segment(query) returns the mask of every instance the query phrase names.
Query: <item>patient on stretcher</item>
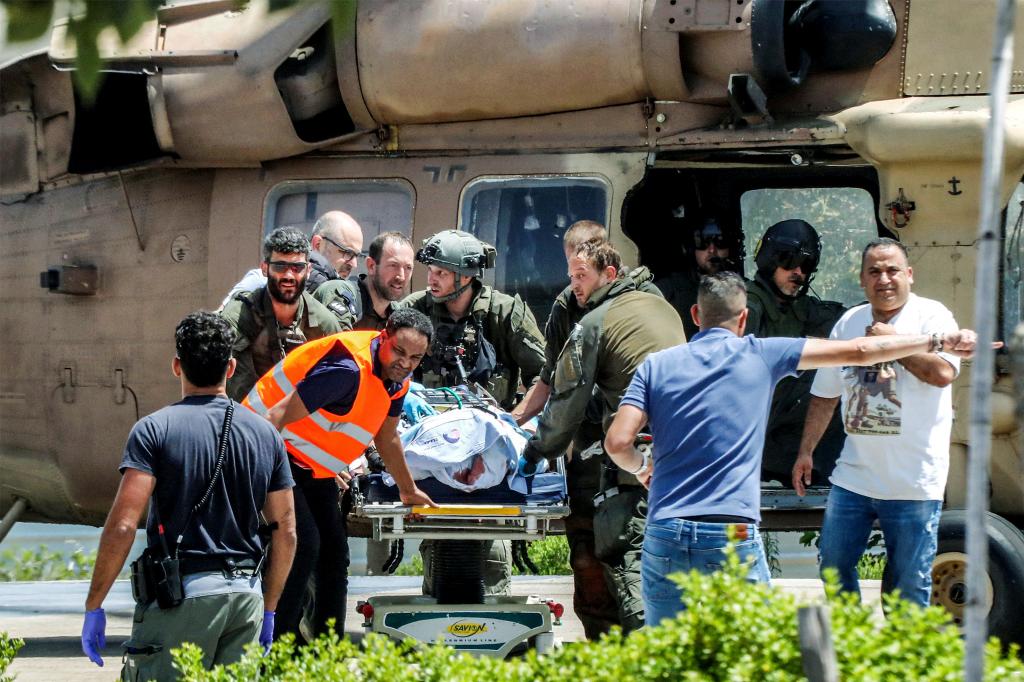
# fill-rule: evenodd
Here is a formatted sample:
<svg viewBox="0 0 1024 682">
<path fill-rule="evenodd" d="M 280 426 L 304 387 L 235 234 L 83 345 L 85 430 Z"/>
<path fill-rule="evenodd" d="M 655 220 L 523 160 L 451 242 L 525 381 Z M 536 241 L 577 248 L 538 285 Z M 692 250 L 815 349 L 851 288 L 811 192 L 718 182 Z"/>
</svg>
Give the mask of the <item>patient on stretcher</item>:
<svg viewBox="0 0 1024 682">
<path fill-rule="evenodd" d="M 401 434 L 407 462 L 415 480 L 434 478 L 452 488 L 466 492 L 494 487 L 505 481 L 511 489 L 526 492 L 525 480 L 517 473 L 517 465 L 528 438 L 517 426 L 510 416 L 496 408 L 463 407 L 432 415 L 405 429 Z"/>
</svg>

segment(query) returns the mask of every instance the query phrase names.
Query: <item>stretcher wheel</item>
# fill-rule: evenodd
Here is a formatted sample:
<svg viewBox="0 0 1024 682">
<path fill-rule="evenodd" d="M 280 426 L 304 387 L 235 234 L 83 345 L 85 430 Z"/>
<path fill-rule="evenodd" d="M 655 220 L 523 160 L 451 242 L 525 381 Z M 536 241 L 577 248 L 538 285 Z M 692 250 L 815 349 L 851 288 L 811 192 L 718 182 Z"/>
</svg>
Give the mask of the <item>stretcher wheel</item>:
<svg viewBox="0 0 1024 682">
<path fill-rule="evenodd" d="M 432 563 L 433 595 L 440 604 L 482 604 L 484 600 L 484 579 L 483 572 L 486 542 L 478 540 L 443 540 L 435 543 L 432 555 Z"/>
</svg>

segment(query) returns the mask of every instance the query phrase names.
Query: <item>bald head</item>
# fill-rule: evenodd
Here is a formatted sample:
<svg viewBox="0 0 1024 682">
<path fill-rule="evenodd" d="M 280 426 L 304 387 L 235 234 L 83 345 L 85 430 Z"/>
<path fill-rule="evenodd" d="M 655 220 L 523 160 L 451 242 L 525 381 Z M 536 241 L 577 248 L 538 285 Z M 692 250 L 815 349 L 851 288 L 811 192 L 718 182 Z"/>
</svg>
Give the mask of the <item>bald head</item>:
<svg viewBox="0 0 1024 682">
<path fill-rule="evenodd" d="M 310 243 L 313 249 L 329 261 L 341 278 L 347 278 L 358 264 L 358 255 L 362 251 L 363 236 L 361 228 L 356 220 L 347 213 L 338 210 L 325 213 L 316 221 Z"/>
</svg>

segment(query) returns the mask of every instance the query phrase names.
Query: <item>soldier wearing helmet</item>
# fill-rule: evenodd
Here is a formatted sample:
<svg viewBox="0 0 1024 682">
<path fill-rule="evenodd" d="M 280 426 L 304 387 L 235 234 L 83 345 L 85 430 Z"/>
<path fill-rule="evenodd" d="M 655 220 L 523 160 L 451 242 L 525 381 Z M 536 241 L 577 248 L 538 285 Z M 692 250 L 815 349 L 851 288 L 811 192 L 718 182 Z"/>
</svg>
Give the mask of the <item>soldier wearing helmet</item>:
<svg viewBox="0 0 1024 682">
<path fill-rule="evenodd" d="M 416 260 L 428 266 L 428 289 L 414 293 L 397 303 L 396 307 L 413 307 L 429 316 L 435 328 L 434 341 L 416 373 L 416 378 L 428 388 L 457 385 L 468 381 L 480 384 L 507 410 L 515 405 L 520 384 L 529 387 L 538 378 L 545 361 L 545 342 L 531 311 L 518 295 L 510 296 L 482 283 L 483 271 L 494 266 L 495 249 L 467 232 L 448 230 L 427 238 L 416 255 Z M 508 594 L 511 579 L 510 542 L 493 540 L 488 548 L 484 576 L 487 594 Z M 429 593 L 431 582 L 432 540 L 425 540 L 419 545 L 424 561 L 424 592 Z M 455 359 L 461 359 L 461 369 Z"/>
<path fill-rule="evenodd" d="M 815 229 L 802 219 L 790 219 L 773 224 L 764 234 L 758 244 L 755 255 L 757 271 L 754 280 L 748 282 L 748 310 L 747 333 L 760 337 L 828 337 L 832 327 L 846 309 L 841 303 L 821 300 L 808 292 L 821 258 L 821 240 Z M 809 399 L 809 392 L 815 371 L 805 371 L 800 376 L 783 379 L 774 392 L 766 435 L 762 464 L 762 479 L 779 481 L 788 486 L 787 472 L 792 472 Z M 842 425 L 837 413 L 816 450 L 812 484 L 824 484 L 836 461 L 844 439 Z"/>
<path fill-rule="evenodd" d="M 696 302 L 700 277 L 728 270 L 742 275 L 743 246 L 737 238 L 728 236 L 717 218 L 713 216 L 699 216 L 695 219 L 683 218 L 681 206 L 674 214 L 682 224 L 683 235 L 682 248 L 685 262 L 683 270 L 675 271 L 656 280 L 654 284 L 681 317 L 687 340 L 699 331 L 693 322 L 690 310 Z"/>
<path fill-rule="evenodd" d="M 421 366 L 422 383 L 428 387 L 457 385 L 465 382 L 454 360 L 458 355 L 469 380 L 478 383 L 488 390 L 506 410 L 515 406 L 517 391 L 521 383 L 529 387 L 538 376 L 544 363 L 544 340 L 531 311 L 518 296 L 509 296 L 481 283 L 484 269 L 493 267 L 495 252 L 493 247 L 480 241 L 467 232 L 448 230 L 426 239 L 416 256 L 416 260 L 428 266 L 428 288 L 404 298 L 398 305 L 414 307 L 430 317 L 436 328 L 435 342 Z"/>
</svg>

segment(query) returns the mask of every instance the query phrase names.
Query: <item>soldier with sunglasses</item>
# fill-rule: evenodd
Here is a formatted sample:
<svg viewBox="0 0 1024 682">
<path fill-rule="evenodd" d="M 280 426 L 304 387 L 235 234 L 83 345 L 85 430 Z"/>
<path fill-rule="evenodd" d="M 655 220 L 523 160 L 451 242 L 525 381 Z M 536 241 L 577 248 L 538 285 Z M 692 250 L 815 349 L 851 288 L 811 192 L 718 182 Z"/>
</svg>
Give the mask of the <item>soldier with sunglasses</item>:
<svg viewBox="0 0 1024 682">
<path fill-rule="evenodd" d="M 754 256 L 757 269 L 754 279 L 747 284 L 747 317 L 746 333 L 759 337 L 805 337 L 828 338 L 832 328 L 846 310 L 841 303 L 821 300 L 808 292 L 821 257 L 821 240 L 815 229 L 802 219 L 789 219 L 774 224 L 763 234 Z M 816 371 L 810 370 L 778 382 L 773 396 L 762 459 L 762 481 L 775 480 L 789 486 L 809 401 L 809 393 Z M 841 449 L 845 436 L 837 412 L 814 453 L 813 485 L 825 484 Z"/>
<path fill-rule="evenodd" d="M 742 246 L 737 239 L 728 237 L 715 217 L 699 217 L 695 220 L 683 228 L 688 234 L 683 237 L 682 249 L 687 262 L 684 271 L 676 271 L 655 280 L 654 284 L 678 313 L 682 321 L 687 339 L 697 333 L 698 329 L 691 319 L 690 310 L 696 301 L 700 277 L 730 270 L 742 274 L 739 264 L 742 260 Z"/>
<path fill-rule="evenodd" d="M 234 294 L 220 313 L 236 331 L 233 355 L 238 362 L 235 374 L 228 380 L 227 393 L 238 402 L 247 395 L 258 379 L 291 351 L 306 342 L 343 331 L 335 314 L 308 293 L 306 285 L 310 270 L 310 242 L 302 232 L 293 227 L 282 227 L 273 231 L 264 241 L 261 271 L 267 282 L 251 291 L 239 291 Z"/>
</svg>

